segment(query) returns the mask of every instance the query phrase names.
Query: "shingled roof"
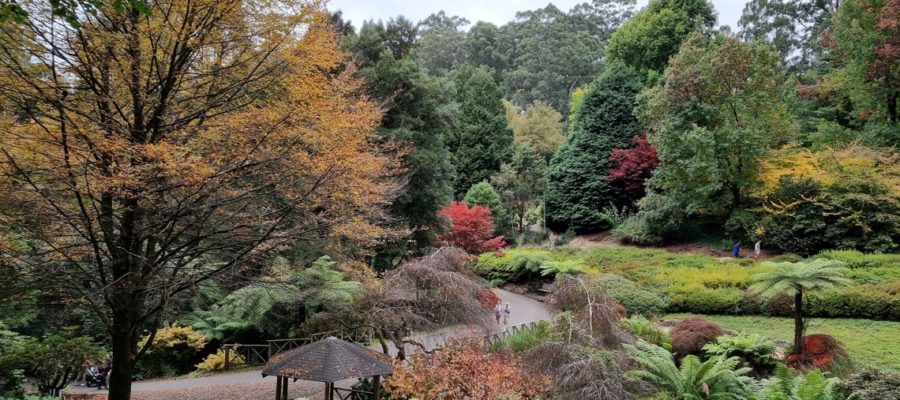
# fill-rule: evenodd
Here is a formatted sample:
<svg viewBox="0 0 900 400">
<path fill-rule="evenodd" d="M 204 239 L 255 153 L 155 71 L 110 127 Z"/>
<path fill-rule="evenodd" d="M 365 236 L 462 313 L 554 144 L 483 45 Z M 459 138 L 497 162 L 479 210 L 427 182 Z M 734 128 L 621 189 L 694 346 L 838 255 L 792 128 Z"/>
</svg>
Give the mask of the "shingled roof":
<svg viewBox="0 0 900 400">
<path fill-rule="evenodd" d="M 299 347 L 272 357 L 263 370 L 263 376 L 278 376 L 320 382 L 334 382 L 351 378 L 364 378 L 373 376 L 390 374 L 393 370 L 390 358 L 385 355 L 333 337 L 325 339 Z"/>
</svg>

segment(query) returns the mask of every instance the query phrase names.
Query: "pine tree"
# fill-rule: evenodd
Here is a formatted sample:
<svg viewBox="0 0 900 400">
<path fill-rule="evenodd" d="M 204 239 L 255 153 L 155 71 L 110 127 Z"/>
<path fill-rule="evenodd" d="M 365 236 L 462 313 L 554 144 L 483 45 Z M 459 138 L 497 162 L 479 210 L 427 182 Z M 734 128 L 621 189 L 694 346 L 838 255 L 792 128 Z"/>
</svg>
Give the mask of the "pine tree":
<svg viewBox="0 0 900 400">
<path fill-rule="evenodd" d="M 639 77 L 631 69 L 621 66 L 613 66 L 592 84 L 584 97 L 575 119 L 572 133 L 567 141 L 552 159 L 548 171 L 546 209 L 549 227 L 556 230 L 574 229 L 581 232 L 609 228 L 600 213 L 602 209 L 619 200 L 607 178 L 609 170 L 615 165 L 610 160 L 613 148 L 631 148 L 633 136 L 642 130 L 632 111 L 635 105 L 635 97 L 641 88 Z"/>
<path fill-rule="evenodd" d="M 482 181 L 472 186 L 467 192 L 464 198 L 465 203 L 471 206 L 477 205 L 486 207 L 490 209 L 492 218 L 497 234 L 502 234 L 509 233 L 512 223 L 508 210 L 504 207 L 501 197 L 490 183 L 486 181 Z"/>
<path fill-rule="evenodd" d="M 489 179 L 492 174 L 499 171 L 501 164 L 511 159 L 513 143 L 513 132 L 508 128 L 500 90 L 488 69 L 464 66 L 454 72 L 459 106 L 459 113 L 457 117 L 457 126 L 448 139 L 448 146 L 453 154 L 453 158 L 457 173 L 454 188 L 457 197 L 461 197 L 472 185 Z"/>
</svg>

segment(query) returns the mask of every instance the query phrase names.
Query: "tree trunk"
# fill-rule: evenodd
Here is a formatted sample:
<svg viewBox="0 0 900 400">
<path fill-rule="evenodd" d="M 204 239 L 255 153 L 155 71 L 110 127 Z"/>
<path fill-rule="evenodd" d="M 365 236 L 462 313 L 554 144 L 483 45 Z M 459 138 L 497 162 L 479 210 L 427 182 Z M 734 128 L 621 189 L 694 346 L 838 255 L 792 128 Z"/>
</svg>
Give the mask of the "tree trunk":
<svg viewBox="0 0 900 400">
<path fill-rule="evenodd" d="M 135 320 L 134 311 L 126 309 L 114 310 L 113 317 L 112 350 L 112 361 L 111 368 L 108 378 L 108 385 L 109 389 L 108 400 L 130 400 L 132 375 L 134 369 L 137 340 L 136 334 L 137 328 L 133 322 Z"/>
<path fill-rule="evenodd" d="M 794 354 L 799 354 L 803 352 L 803 343 L 802 338 L 804 329 L 802 303 L 803 296 L 802 289 L 797 289 L 795 294 L 794 317 L 795 328 L 794 331 Z"/>
</svg>

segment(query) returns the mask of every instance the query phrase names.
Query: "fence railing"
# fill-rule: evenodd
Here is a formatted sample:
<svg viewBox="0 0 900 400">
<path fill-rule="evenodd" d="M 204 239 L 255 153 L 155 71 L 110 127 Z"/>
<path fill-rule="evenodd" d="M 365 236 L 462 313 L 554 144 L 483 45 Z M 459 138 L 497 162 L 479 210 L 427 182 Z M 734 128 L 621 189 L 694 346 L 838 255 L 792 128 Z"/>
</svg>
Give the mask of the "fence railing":
<svg viewBox="0 0 900 400">
<path fill-rule="evenodd" d="M 227 344 L 223 345 L 225 353 L 225 371 L 229 370 L 239 364 L 237 356 L 240 356 L 243 361 L 242 365 L 257 366 L 266 364 L 271 357 L 277 354 L 317 341 L 333 336 L 343 340 L 365 343 L 369 342 L 375 337 L 371 329 L 357 329 L 346 331 L 333 331 L 317 333 L 306 337 L 298 338 L 268 340 L 266 344 Z"/>
</svg>

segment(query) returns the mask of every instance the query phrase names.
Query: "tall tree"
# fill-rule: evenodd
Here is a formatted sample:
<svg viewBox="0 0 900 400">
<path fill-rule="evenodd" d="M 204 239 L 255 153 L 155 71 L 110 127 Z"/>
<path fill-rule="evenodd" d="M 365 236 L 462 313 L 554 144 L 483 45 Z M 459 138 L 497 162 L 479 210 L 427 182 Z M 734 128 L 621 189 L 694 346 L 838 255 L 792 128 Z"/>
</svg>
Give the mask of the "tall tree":
<svg viewBox="0 0 900 400">
<path fill-rule="evenodd" d="M 487 69 L 465 66 L 453 72 L 457 91 L 456 96 L 459 107 L 455 129 L 449 134 L 448 145 L 452 154 L 457 173 L 454 188 L 457 197 L 461 197 L 469 187 L 479 182 L 488 180 L 492 174 L 499 170 L 502 163 L 508 161 L 512 154 L 513 134 L 507 125 L 500 89 Z"/>
<path fill-rule="evenodd" d="M 607 179 L 608 171 L 613 165 L 609 159 L 614 148 L 630 148 L 632 136 L 641 131 L 641 127 L 633 113 L 636 102 L 635 97 L 641 88 L 640 77 L 628 67 L 617 65 L 611 67 L 591 85 L 584 97 L 575 118 L 573 129 L 566 142 L 554 156 L 550 163 L 547 173 L 546 213 L 549 226 L 557 230 L 574 229 L 578 231 L 590 231 L 607 228 L 605 220 L 600 214 L 601 209 L 618 200 Z"/>
<path fill-rule="evenodd" d="M 818 37 L 827 30 L 830 17 L 840 4 L 840 0 L 750 0 L 746 4 L 738 24 L 740 28 L 740 37 L 746 41 L 757 40 L 766 40 L 781 53 L 783 64 L 796 72 L 802 72 L 816 65 L 823 49 Z"/>
<path fill-rule="evenodd" d="M 463 201 L 470 206 L 481 206 L 486 207 L 491 211 L 490 215 L 495 227 L 496 234 L 508 234 L 512 224 L 511 217 L 504 205 L 499 194 L 489 182 L 483 181 L 472 186 L 466 193 Z"/>
<path fill-rule="evenodd" d="M 405 171 L 406 186 L 391 206 L 392 214 L 411 235 L 388 241 L 378 249 L 374 264 L 377 269 L 390 268 L 397 265 L 407 253 L 415 253 L 432 245 L 443 224 L 437 213 L 452 200 L 453 166 L 450 162 L 450 154 L 443 140 L 453 118 L 452 112 L 446 103 L 452 92 L 450 87 L 439 79 L 429 76 L 416 62 L 411 54 L 401 58 L 394 57 L 396 52 L 390 50 L 391 43 L 381 23 L 367 22 L 362 27 L 359 36 L 353 39 L 350 47 L 362 63 L 360 73 L 367 78 L 370 96 L 382 100 L 386 111 L 381 123 L 380 136 L 384 142 L 399 142 L 406 149 L 400 164 Z"/>
<path fill-rule="evenodd" d="M 112 338 L 112 363 L 109 399 L 128 400 L 135 361 L 150 347 L 137 345 L 144 329 L 152 336 L 166 316 L 170 300 L 238 264 L 248 269 L 271 252 L 305 239 L 327 238 L 366 246 L 385 233 L 378 223 L 396 185 L 388 178 L 390 161 L 370 140 L 381 115 L 376 105 L 361 94 L 361 85 L 319 3 L 289 2 L 274 10 L 252 1 L 163 0 L 151 3 L 152 18 L 126 2 L 124 12 L 106 7 L 79 16 L 79 24 L 63 25 L 48 17 L 49 10 L 34 3 L 29 23 L 0 26 L 0 51 L 5 54 L 27 53 L 29 57 L 0 61 L 1 97 L 32 100 L 31 121 L 1 133 L 2 219 L 28 239 L 28 258 L 19 258 L 31 280 L 93 310 Z"/>
<path fill-rule="evenodd" d="M 755 181 L 760 161 L 770 148 L 783 143 L 795 129 L 794 121 L 782 99 L 785 76 L 778 68 L 779 54 L 765 44 L 748 45 L 735 38 L 722 36 L 711 39 L 700 33 L 695 33 L 683 45 L 679 53 L 673 57 L 666 71 L 664 84 L 648 90 L 642 94 L 639 112 L 646 124 L 657 128 L 657 134 L 650 136 L 657 149 L 661 164 L 647 184 L 674 201 L 686 213 L 725 218 L 734 210 L 742 210 L 748 190 Z"/>
<path fill-rule="evenodd" d="M 417 26 L 419 35 L 415 51 L 417 59 L 429 73 L 437 75 L 445 75 L 455 66 L 465 59 L 464 47 L 465 37 L 464 27 L 470 23 L 467 19 L 456 16 L 447 16 L 443 10 L 419 22 Z"/>
<path fill-rule="evenodd" d="M 655 81 L 663 72 L 671 56 L 677 53 L 682 42 L 695 30 L 712 30 L 716 21 L 715 9 L 708 0 L 651 0 L 649 4 L 626 23 L 613 33 L 606 50 L 608 58 L 611 62 L 622 62 L 636 69 L 650 81 Z"/>
<path fill-rule="evenodd" d="M 545 176 L 547 165 L 546 160 L 529 149 L 516 145 L 511 162 L 501 165 L 500 171 L 491 177 L 491 182 L 498 192 L 506 209 L 511 213 L 511 217 L 515 219 L 516 229 L 520 232 L 525 230 L 527 222 L 526 218 L 528 210 L 539 206 L 543 198 L 546 186 Z"/>
</svg>

